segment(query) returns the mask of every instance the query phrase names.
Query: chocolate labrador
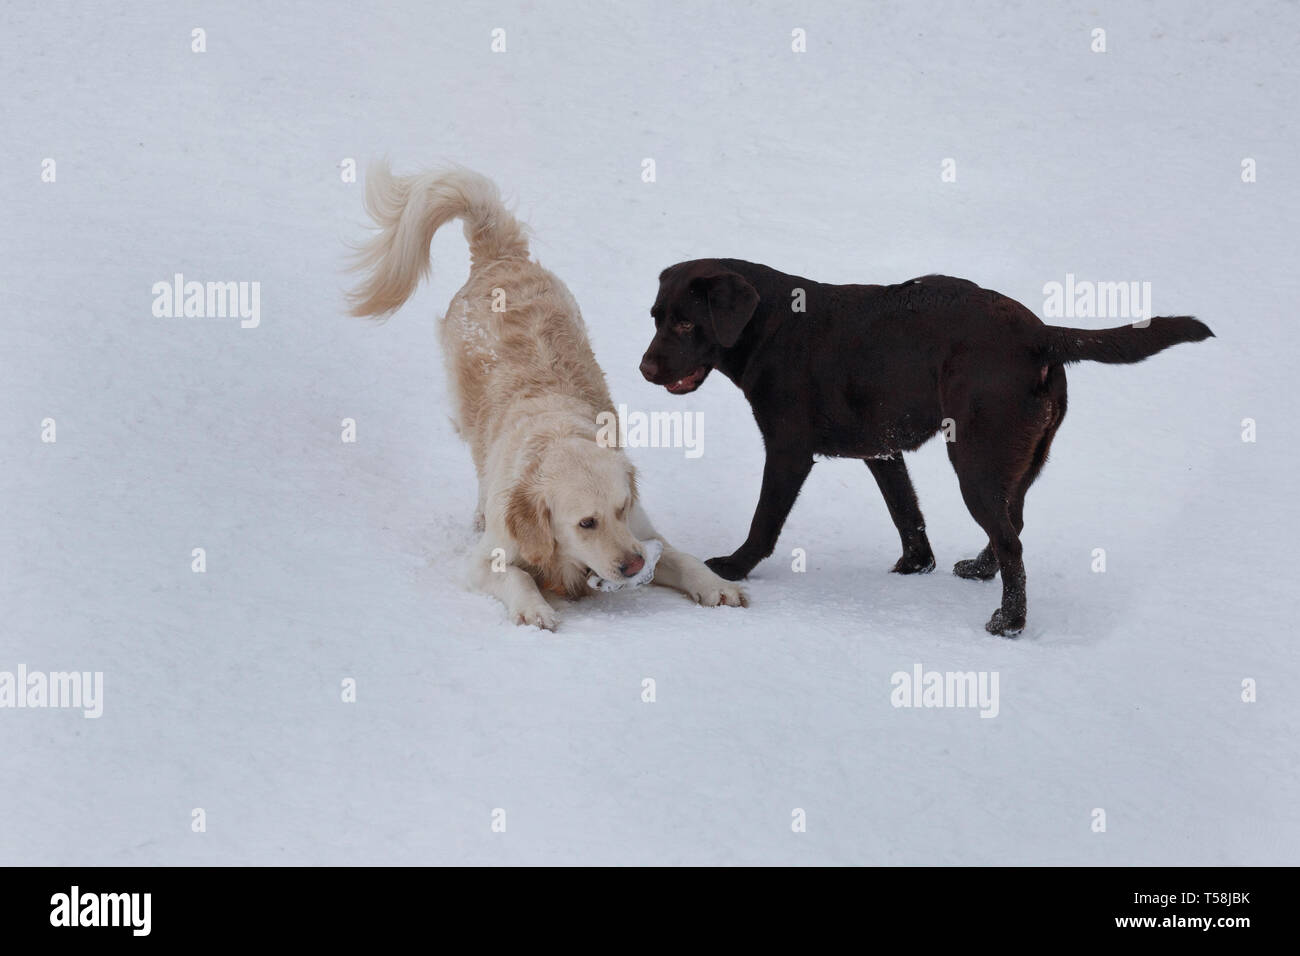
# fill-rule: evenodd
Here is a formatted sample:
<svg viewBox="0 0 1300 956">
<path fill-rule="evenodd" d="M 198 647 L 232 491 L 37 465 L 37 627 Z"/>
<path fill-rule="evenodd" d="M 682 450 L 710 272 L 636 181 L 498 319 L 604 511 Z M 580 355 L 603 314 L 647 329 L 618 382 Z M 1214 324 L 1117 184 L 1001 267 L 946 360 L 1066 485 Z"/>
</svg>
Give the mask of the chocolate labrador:
<svg viewBox="0 0 1300 956">
<path fill-rule="evenodd" d="M 647 380 L 679 395 L 695 391 L 715 368 L 743 390 L 764 438 L 766 457 L 759 500 L 746 541 L 732 554 L 705 562 L 722 577 L 739 581 L 770 553 L 817 455 L 863 459 L 876 480 L 901 538 L 903 554 L 892 570 L 902 573 L 929 572 L 935 563 L 916 496 L 901 453 L 915 449 L 942 430 L 965 504 L 989 539 L 979 556 L 955 564 L 956 575 L 985 581 L 1002 572 L 1002 602 L 985 627 L 993 634 L 1013 636 L 1022 631 L 1027 613 L 1021 540 L 1024 496 L 1041 469 L 1066 410 L 1065 365 L 1073 362 L 1136 363 L 1176 343 L 1204 340 L 1213 334 L 1205 324 L 1188 316 L 1154 317 L 1146 323 L 1098 331 L 1048 326 L 1021 303 L 965 280 L 931 274 L 896 285 L 831 285 L 789 275 L 759 264 L 730 259 L 706 259 L 678 263 L 661 272 L 658 296 L 651 311 L 657 330 L 639 368 Z"/>
</svg>

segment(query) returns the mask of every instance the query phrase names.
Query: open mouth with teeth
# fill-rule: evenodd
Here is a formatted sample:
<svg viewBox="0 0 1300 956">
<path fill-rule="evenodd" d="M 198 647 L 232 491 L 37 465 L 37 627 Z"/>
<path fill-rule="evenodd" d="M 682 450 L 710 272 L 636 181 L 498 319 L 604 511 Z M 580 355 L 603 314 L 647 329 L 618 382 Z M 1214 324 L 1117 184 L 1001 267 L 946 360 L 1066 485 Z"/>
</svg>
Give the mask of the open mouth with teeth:
<svg viewBox="0 0 1300 956">
<path fill-rule="evenodd" d="M 693 391 L 700 386 L 710 370 L 707 366 L 701 366 L 685 376 L 673 382 L 665 384 L 665 388 L 672 394 L 685 394 Z"/>
</svg>

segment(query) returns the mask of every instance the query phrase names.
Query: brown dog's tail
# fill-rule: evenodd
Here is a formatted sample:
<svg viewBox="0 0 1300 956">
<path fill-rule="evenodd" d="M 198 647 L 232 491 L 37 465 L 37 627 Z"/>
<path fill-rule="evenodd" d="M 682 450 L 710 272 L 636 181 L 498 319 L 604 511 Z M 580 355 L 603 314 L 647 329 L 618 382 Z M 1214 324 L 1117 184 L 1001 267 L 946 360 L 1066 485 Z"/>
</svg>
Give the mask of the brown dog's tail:
<svg viewBox="0 0 1300 956">
<path fill-rule="evenodd" d="M 525 229 L 504 206 L 496 186 L 486 177 L 459 166 L 405 177 L 394 176 L 386 163 L 376 163 L 366 173 L 365 208 L 379 229 L 374 236 L 357 250 L 355 268 L 369 272 L 359 288 L 348 296 L 354 316 L 385 316 L 397 310 L 413 292 L 421 278 L 428 276 L 430 243 L 435 232 L 452 219 L 462 219 L 474 265 L 507 257 L 527 257 L 529 252 Z"/>
<path fill-rule="evenodd" d="M 1175 344 L 1200 341 L 1213 336 L 1213 332 L 1205 324 L 1191 316 L 1165 316 L 1151 318 L 1148 325 L 1139 327 L 1130 325 L 1111 329 L 1093 330 L 1045 326 L 1046 339 L 1042 347 L 1044 360 L 1050 364 L 1066 364 L 1085 360 L 1113 364 L 1126 364 L 1139 362 Z"/>
</svg>

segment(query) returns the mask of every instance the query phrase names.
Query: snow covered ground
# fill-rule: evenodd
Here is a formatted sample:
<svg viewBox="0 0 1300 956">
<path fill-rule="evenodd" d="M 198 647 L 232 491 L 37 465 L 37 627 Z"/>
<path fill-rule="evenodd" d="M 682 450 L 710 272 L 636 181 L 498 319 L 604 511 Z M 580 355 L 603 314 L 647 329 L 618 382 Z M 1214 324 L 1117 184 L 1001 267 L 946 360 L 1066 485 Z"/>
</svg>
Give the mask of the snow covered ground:
<svg viewBox="0 0 1300 956">
<path fill-rule="evenodd" d="M 1 11 L 0 448 L 0 671 L 103 671 L 103 710 L 0 709 L 0 862 L 56 864 L 421 863 L 1251 864 L 1300 862 L 1300 711 L 1295 629 L 1297 268 L 1297 7 L 1293 4 L 746 3 L 712 11 L 688 2 L 444 5 L 411 1 L 373 12 L 358 4 L 135 4 L 113 13 L 20 2 Z M 468 255 L 458 228 L 434 239 L 434 279 L 386 326 L 343 315 L 345 244 L 364 235 L 360 185 L 342 174 L 386 153 L 404 172 L 452 159 L 495 177 L 535 231 L 534 253 L 575 292 L 616 398 L 633 409 L 703 412 L 705 451 L 637 450 L 643 495 L 665 534 L 700 557 L 729 553 L 743 540 L 757 496 L 763 448 L 743 396 L 721 376 L 677 400 L 637 374 L 660 268 L 709 254 L 751 259 L 829 282 L 892 282 L 930 271 L 964 276 L 1040 309 L 1052 280 L 1150 281 L 1156 314 L 1195 313 L 1219 336 L 1129 367 L 1084 365 L 1069 370 L 1071 409 L 1025 512 L 1030 628 L 1014 642 L 983 631 L 1000 589 L 947 573 L 982 545 L 939 441 L 908 457 L 940 566 L 933 576 L 890 576 L 899 543 L 874 483 L 860 461 L 819 463 L 772 557 L 750 579 L 751 608 L 707 610 L 658 587 L 566 606 L 558 634 L 508 626 L 500 605 L 460 585 L 476 492 L 469 456 L 452 431 L 434 319 L 466 276 Z M 892 707 L 892 674 L 924 670 L 998 672 L 999 712 Z M 191 280 L 260 282 L 260 323 L 153 315 L 153 283 Z"/>
</svg>

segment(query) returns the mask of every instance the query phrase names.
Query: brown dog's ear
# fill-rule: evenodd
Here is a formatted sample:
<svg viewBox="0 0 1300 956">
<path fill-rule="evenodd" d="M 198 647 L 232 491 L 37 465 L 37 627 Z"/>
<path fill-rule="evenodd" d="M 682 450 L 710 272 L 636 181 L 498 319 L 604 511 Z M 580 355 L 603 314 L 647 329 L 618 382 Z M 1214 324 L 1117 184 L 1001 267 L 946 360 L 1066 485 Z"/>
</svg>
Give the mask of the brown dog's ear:
<svg viewBox="0 0 1300 956">
<path fill-rule="evenodd" d="M 542 497 L 526 478 L 514 487 L 509 497 L 505 513 L 506 528 L 518 547 L 521 558 L 532 567 L 542 568 L 548 567 L 554 555 L 556 546 L 552 528 L 549 509 Z"/>
<path fill-rule="evenodd" d="M 706 296 L 716 341 L 726 349 L 736 344 L 759 303 L 759 294 L 742 276 L 733 272 L 724 272 L 702 277 L 695 281 Z"/>
</svg>

